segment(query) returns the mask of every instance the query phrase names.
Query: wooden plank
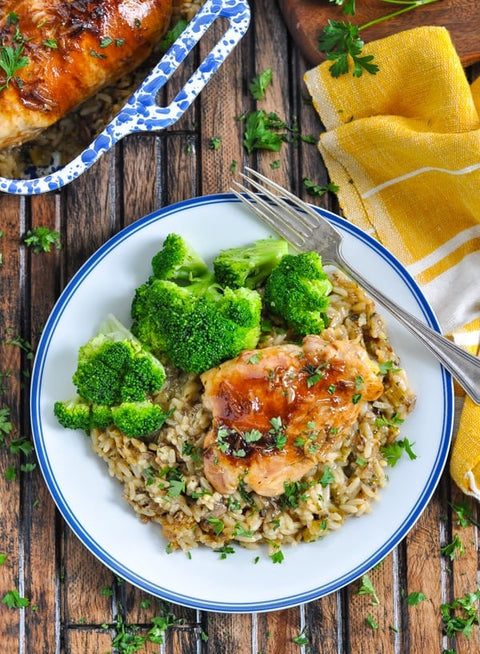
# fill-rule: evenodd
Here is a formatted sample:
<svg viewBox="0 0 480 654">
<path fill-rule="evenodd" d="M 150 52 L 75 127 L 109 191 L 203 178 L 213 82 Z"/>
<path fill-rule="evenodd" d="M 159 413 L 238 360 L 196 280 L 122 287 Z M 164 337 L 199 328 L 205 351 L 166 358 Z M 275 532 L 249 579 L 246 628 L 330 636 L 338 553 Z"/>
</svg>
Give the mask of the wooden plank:
<svg viewBox="0 0 480 654">
<path fill-rule="evenodd" d="M 231 654 L 234 652 L 245 654 L 252 652 L 252 622 L 253 616 L 250 614 L 229 614 L 207 613 L 202 623 L 202 627 L 203 631 L 208 637 L 204 647 L 206 654 Z"/>
<path fill-rule="evenodd" d="M 234 171 L 241 168 L 243 157 L 243 142 L 242 126 L 237 119 L 245 110 L 242 92 L 245 81 L 235 78 L 242 66 L 243 41 L 231 54 L 211 81 L 199 99 L 199 106 L 201 117 L 201 136 L 197 145 L 199 162 L 201 171 L 201 195 L 213 194 L 229 190 Z M 223 21 L 216 21 L 204 40 L 199 44 L 202 57 L 210 50 L 226 29 Z"/>
<path fill-rule="evenodd" d="M 93 630 L 87 629 L 70 629 L 66 631 L 65 644 L 65 654 L 105 654 L 112 651 L 112 635 L 106 630 L 97 629 Z"/>
<path fill-rule="evenodd" d="M 299 650 L 299 645 L 293 640 L 301 635 L 302 629 L 300 610 L 297 606 L 293 608 L 267 613 L 259 614 L 257 618 L 257 649 L 264 654 L 276 654 L 278 651 L 278 644 L 282 642 L 282 654 L 298 654 Z"/>
<path fill-rule="evenodd" d="M 341 651 L 342 637 L 342 614 L 340 605 L 341 599 L 341 592 L 333 593 L 319 600 L 311 602 L 305 605 L 305 634 L 308 639 L 312 652 L 322 652 L 322 654 L 336 654 Z"/>
<path fill-rule="evenodd" d="M 124 140 L 122 151 L 122 183 L 118 193 L 122 196 L 123 225 L 127 225 L 152 212 L 157 208 L 158 204 L 159 185 L 157 175 L 158 142 L 156 137 L 151 135 L 132 135 Z"/>
<path fill-rule="evenodd" d="M 23 533 L 25 545 L 25 584 L 28 594 L 37 607 L 36 611 L 28 611 L 25 615 L 25 630 L 28 635 L 25 645 L 27 653 L 37 651 L 39 641 L 44 644 L 44 654 L 56 653 L 60 636 L 58 620 L 56 616 L 56 595 L 57 583 L 56 576 L 57 560 L 56 533 L 56 509 L 38 468 L 32 472 L 23 475 Z M 29 286 L 26 290 L 30 300 L 30 331 L 28 337 L 35 352 L 39 336 L 58 295 L 59 287 L 61 251 L 53 249 L 48 253 L 28 253 Z M 46 227 L 59 232 L 61 228 L 59 212 L 58 195 L 50 194 L 30 199 L 30 218 L 31 228 Z M 24 432 L 28 434 L 28 417 Z M 24 398 L 24 404 L 28 406 L 28 398 Z M 45 615 L 51 616 L 50 620 L 45 620 Z M 44 556 L 46 552 L 52 553 L 49 557 Z M 27 457 L 26 461 L 30 461 L 33 457 Z"/>
<path fill-rule="evenodd" d="M 25 596 L 23 569 L 24 560 L 20 534 L 21 520 L 21 511 L 19 457 L 11 455 L 8 446 L 12 439 L 18 437 L 21 417 L 21 355 L 20 349 L 5 343 L 20 334 L 21 326 L 21 304 L 18 290 L 21 273 L 20 241 L 22 234 L 24 216 L 21 199 L 5 196 L 0 196 L 0 225 L 3 235 L 0 239 L 0 250 L 3 256 L 3 263 L 0 267 L 0 278 L 3 315 L 0 324 L 0 361 L 1 385 L 0 408 L 9 410 L 10 421 L 13 426 L 11 433 L 4 436 L 5 446 L 0 447 L 0 554 L 6 554 L 7 558 L 0 568 L 0 601 L 8 591 L 18 591 L 21 596 Z M 28 609 L 9 608 L 6 604 L 0 602 L 0 641 L 5 652 L 14 652 L 18 650 L 21 637 L 20 627 L 25 613 Z M 6 476 L 10 467 L 15 471 L 16 479 L 8 480 Z"/>
<path fill-rule="evenodd" d="M 406 571 L 405 587 L 401 589 L 402 593 L 400 600 L 405 623 L 401 633 L 402 640 L 407 643 L 413 652 L 427 641 L 433 651 L 442 651 L 442 638 L 439 609 L 446 591 L 443 585 L 442 563 L 440 554 L 441 540 L 440 521 L 447 510 L 445 498 L 441 486 L 406 539 L 406 552 L 405 557 Z M 422 592 L 426 597 L 425 601 L 416 606 L 408 606 L 404 599 L 413 592 Z"/>
</svg>

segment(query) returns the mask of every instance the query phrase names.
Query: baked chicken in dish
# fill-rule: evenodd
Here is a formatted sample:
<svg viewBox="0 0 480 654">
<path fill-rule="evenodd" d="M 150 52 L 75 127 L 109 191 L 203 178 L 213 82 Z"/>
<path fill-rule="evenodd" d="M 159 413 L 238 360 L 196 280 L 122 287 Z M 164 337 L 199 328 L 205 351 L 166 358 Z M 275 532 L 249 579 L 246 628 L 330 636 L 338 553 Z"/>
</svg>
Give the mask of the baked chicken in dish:
<svg viewBox="0 0 480 654">
<path fill-rule="evenodd" d="M 201 377 L 205 389 L 203 403 L 212 412 L 213 422 L 204 442 L 204 472 L 213 487 L 222 494 L 232 494 L 241 482 L 261 496 L 274 497 L 283 494 L 285 483 L 297 482 L 328 454 L 351 430 L 364 403 L 377 399 L 384 391 L 377 364 L 371 361 L 364 347 L 356 341 L 342 340 L 329 341 L 314 335 L 305 337 L 302 345 L 282 344 L 244 352 L 240 356 L 204 373 Z"/>
<path fill-rule="evenodd" d="M 154 45 L 169 26 L 173 0 L 0 0 L 0 149 L 20 145 L 30 140 L 99 90 L 137 67 L 148 57 Z"/>
</svg>

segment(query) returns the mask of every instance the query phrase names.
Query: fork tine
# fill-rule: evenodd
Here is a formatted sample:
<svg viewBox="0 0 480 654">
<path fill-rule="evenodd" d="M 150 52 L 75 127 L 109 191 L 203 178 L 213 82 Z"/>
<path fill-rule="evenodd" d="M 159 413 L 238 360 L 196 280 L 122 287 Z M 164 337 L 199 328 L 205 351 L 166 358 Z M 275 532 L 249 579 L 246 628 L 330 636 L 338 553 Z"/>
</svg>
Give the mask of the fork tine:
<svg viewBox="0 0 480 654">
<path fill-rule="evenodd" d="M 270 227 L 282 237 L 298 249 L 302 249 L 305 239 L 294 230 L 286 223 L 279 221 L 279 214 L 273 209 L 271 204 L 266 201 L 262 197 L 248 189 L 238 181 L 234 180 L 233 183 L 237 186 L 241 193 L 231 186 L 231 192 L 244 203 Z"/>
<path fill-rule="evenodd" d="M 304 223 L 311 228 L 317 226 L 320 221 L 322 220 L 318 213 L 307 203 L 291 192 L 275 182 L 269 179 L 257 171 L 245 165 L 244 170 L 264 183 L 279 192 L 303 212 Z M 252 181 L 249 177 L 242 173 L 240 173 L 244 179 L 248 180 L 251 184 Z M 260 188 L 258 182 L 256 188 Z"/>
<path fill-rule="evenodd" d="M 255 180 L 240 172 L 240 176 L 249 183 L 249 185 L 267 197 L 271 202 L 270 207 L 273 214 L 272 204 L 283 213 L 277 215 L 277 219 L 279 219 L 293 231 L 299 232 L 306 239 L 311 236 L 312 226 L 309 221 L 305 220 L 300 212 L 294 208 L 282 197 L 275 194 L 267 188 Z"/>
</svg>

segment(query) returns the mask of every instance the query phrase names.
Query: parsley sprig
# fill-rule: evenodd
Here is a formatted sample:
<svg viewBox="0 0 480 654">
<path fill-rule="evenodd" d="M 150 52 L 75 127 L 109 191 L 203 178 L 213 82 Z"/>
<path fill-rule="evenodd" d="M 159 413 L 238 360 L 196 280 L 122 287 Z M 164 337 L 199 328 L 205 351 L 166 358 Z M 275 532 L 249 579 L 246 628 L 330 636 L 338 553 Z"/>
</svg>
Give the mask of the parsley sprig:
<svg viewBox="0 0 480 654">
<path fill-rule="evenodd" d="M 336 78 L 344 74 L 348 73 L 353 62 L 352 74 L 355 77 L 360 77 L 365 71 L 371 74 L 376 74 L 380 68 L 373 60 L 373 55 L 363 55 L 364 42 L 360 36 L 361 31 L 376 24 L 390 19 L 421 6 L 435 2 L 439 0 L 380 0 L 385 3 L 403 5 L 399 9 L 371 20 L 361 25 L 355 25 L 348 21 L 329 20 L 318 38 L 318 49 L 326 55 L 326 59 L 333 62 L 329 69 L 332 76 Z M 355 0 L 329 0 L 335 4 L 341 6 L 344 15 L 355 15 Z"/>
<path fill-rule="evenodd" d="M 4 72 L 6 76 L 5 82 L 0 87 L 0 92 L 8 87 L 10 82 L 15 76 L 18 71 L 29 63 L 29 59 L 24 54 L 24 39 L 19 29 L 18 22 L 18 16 L 15 12 L 10 12 L 7 17 L 7 25 L 14 25 L 15 29 L 11 45 L 6 45 L 4 41 L 0 46 L 0 67 Z"/>
</svg>

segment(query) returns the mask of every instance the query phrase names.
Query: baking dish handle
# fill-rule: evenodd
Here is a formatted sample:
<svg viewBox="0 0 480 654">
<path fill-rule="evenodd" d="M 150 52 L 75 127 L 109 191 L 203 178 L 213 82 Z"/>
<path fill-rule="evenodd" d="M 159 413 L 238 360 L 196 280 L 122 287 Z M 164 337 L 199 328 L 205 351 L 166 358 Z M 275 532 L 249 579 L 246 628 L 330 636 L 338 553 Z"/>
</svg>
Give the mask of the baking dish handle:
<svg viewBox="0 0 480 654">
<path fill-rule="evenodd" d="M 127 135 L 140 132 L 159 131 L 175 123 L 188 108 L 247 31 L 250 20 L 250 9 L 246 0 L 207 0 L 152 71 L 129 99 L 125 105 L 115 117 L 83 152 L 63 167 L 47 175 L 33 179 L 14 180 L 0 177 L 0 191 L 12 194 L 33 195 L 57 190 L 75 179 L 89 168 L 121 139 Z M 205 58 L 170 104 L 166 107 L 160 107 L 156 100 L 159 91 L 171 77 L 209 28 L 221 16 L 228 20 L 229 26 L 219 41 Z"/>
</svg>

